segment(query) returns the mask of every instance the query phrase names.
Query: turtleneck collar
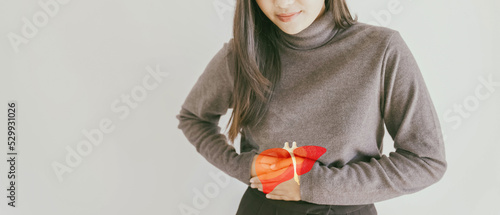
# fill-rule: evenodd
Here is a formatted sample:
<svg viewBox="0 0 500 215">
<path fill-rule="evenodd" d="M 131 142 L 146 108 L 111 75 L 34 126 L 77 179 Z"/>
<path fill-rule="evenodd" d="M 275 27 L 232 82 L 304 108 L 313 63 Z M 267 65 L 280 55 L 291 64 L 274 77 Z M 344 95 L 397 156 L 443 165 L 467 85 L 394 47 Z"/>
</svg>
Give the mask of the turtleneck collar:
<svg viewBox="0 0 500 215">
<path fill-rule="evenodd" d="M 327 10 L 309 26 L 300 32 L 292 35 L 284 32 L 278 28 L 279 35 L 280 35 L 284 45 L 287 47 L 298 50 L 307 50 L 316 48 L 321 46 L 325 44 L 333 38 L 339 29 L 335 27 L 335 23 L 333 17 L 333 11 Z"/>
</svg>

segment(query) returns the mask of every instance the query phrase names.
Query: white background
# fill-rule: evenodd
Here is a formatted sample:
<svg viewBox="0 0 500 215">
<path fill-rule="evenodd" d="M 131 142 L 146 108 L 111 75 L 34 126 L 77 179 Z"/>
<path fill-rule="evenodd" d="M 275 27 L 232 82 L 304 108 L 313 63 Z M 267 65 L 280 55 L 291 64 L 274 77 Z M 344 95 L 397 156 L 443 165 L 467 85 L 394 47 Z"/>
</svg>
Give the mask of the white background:
<svg viewBox="0 0 500 215">
<path fill-rule="evenodd" d="M 59 2 L 57 12 L 52 4 L 52 14 L 48 14 L 39 4 L 52 1 L 2 0 L 0 4 L 0 114 L 0 132 L 2 139 L 0 143 L 0 214 L 182 214 L 179 208 L 190 208 L 200 214 L 234 214 L 246 186 L 232 177 L 228 184 L 220 184 L 209 174 L 217 174 L 221 180 L 228 178 L 208 163 L 187 140 L 177 125 L 176 115 L 187 94 L 212 57 L 232 35 L 232 10 L 233 0 L 183 1 L 138 0 L 102 1 L 94 0 Z M 359 0 L 348 2 L 352 13 L 359 17 L 359 21 L 388 27 L 399 31 L 412 51 L 420 67 L 438 112 L 446 139 L 448 170 L 439 182 L 419 192 L 376 203 L 380 215 L 447 214 L 464 214 L 500 215 L 500 158 L 500 41 L 500 2 L 484 0 L 471 1 L 459 0 L 428 1 L 394 0 Z M 7 207 L 7 103 L 16 99 L 18 106 L 18 140 L 16 208 Z M 59 180 L 53 168 L 54 163 L 66 164 L 66 157 L 81 141 L 88 140 L 81 130 L 91 131 L 99 128 L 100 121 L 106 119 L 112 121 L 113 131 L 103 134 L 101 144 L 93 147 L 85 157 Z M 157 87 L 145 93 L 133 108 L 123 103 L 121 96 L 139 92 L 142 86 L 142 80 L 150 74 L 147 68 L 169 74 L 157 79 L 151 79 L 149 83 L 156 83 Z M 22 36 L 27 20 L 32 24 L 34 17 L 39 19 L 36 34 L 32 32 L 24 43 L 16 45 L 11 41 L 12 35 Z M 487 90 L 481 80 L 491 78 L 497 85 Z M 385 153 L 392 147 L 390 136 L 386 134 Z M 213 196 L 201 202 L 196 191 Z M 460 114 L 453 108 L 458 105 L 466 106 L 465 113 Z M 113 105 L 128 109 L 129 114 L 111 109 Z M 476 95 L 477 88 L 488 97 L 479 99 Z M 221 128 L 229 118 L 227 114 L 221 119 Z"/>
</svg>

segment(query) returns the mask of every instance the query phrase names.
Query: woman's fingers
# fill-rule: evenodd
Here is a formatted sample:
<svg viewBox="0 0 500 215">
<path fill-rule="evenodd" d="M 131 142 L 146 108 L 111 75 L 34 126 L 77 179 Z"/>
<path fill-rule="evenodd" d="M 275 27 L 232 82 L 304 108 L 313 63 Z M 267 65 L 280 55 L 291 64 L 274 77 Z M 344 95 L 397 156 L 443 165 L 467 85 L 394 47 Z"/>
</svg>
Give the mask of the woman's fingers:
<svg viewBox="0 0 500 215">
<path fill-rule="evenodd" d="M 259 168 L 264 169 L 276 171 L 281 169 L 286 168 L 291 165 L 293 165 L 291 158 L 286 158 L 288 159 L 280 159 L 282 160 L 274 159 L 272 160 L 268 159 L 264 161 L 263 160 L 259 160 L 257 163 L 258 166 L 259 164 Z"/>
<path fill-rule="evenodd" d="M 262 184 L 258 178 L 259 177 L 252 177 L 250 180 L 250 184 L 251 182 L 250 187 L 252 188 L 256 188 L 260 191 L 263 191 L 263 187 Z"/>
<path fill-rule="evenodd" d="M 274 170 L 269 170 L 264 172 L 264 171 L 256 175 L 255 178 L 259 177 L 259 178 L 267 181 L 268 183 L 272 181 L 274 179 L 279 180 L 281 179 L 277 178 L 278 176 L 282 174 L 282 172 L 278 172 Z M 259 182 L 260 184 L 260 181 Z"/>
<path fill-rule="evenodd" d="M 256 176 L 254 178 L 253 176 L 250 180 L 250 183 L 255 184 L 261 184 L 261 183 L 260 179 Z"/>
<path fill-rule="evenodd" d="M 258 156 L 262 156 L 257 162 L 257 163 L 260 167 L 261 168 L 272 170 L 278 170 L 282 169 L 287 168 L 291 165 L 293 165 L 293 160 L 291 157 L 285 158 L 279 158 L 270 156 L 260 155 Z M 296 155 L 295 160 L 297 164 L 303 163 L 304 159 L 304 158 L 297 156 Z"/>
</svg>

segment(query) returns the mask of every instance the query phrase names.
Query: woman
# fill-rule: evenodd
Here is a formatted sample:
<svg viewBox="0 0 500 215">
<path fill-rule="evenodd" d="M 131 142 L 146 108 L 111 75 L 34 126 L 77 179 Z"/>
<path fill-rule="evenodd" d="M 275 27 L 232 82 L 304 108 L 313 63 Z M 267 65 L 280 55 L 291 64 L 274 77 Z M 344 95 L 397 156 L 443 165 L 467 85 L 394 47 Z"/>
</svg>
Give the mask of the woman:
<svg viewBox="0 0 500 215">
<path fill-rule="evenodd" d="M 421 190 L 440 180 L 447 168 L 440 124 L 432 101 L 416 61 L 398 31 L 359 22 L 351 16 L 344 0 L 237 0 L 232 37 L 211 60 L 187 97 L 178 115 L 179 127 L 201 155 L 218 168 L 248 185 L 237 211 L 237 215 L 264 214 L 377 214 L 374 203 Z M 283 143 L 295 141 L 294 147 L 325 149 L 314 158 L 305 159 Z M 382 154 L 384 123 L 394 141 L 395 153 Z M 228 138 L 220 132 L 219 117 L 232 108 Z M 265 150 L 287 150 L 291 155 L 265 160 L 273 156 Z M 232 143 L 241 134 L 241 153 L 237 154 Z"/>
</svg>

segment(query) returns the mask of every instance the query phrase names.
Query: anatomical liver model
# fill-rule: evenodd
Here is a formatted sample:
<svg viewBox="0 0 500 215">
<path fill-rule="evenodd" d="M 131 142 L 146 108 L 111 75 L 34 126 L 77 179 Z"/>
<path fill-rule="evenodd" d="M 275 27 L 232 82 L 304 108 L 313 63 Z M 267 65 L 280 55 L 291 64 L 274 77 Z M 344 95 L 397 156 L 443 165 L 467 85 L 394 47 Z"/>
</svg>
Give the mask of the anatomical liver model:
<svg viewBox="0 0 500 215">
<path fill-rule="evenodd" d="M 255 165 L 256 173 L 263 186 L 263 192 L 267 194 L 271 192 L 277 185 L 293 178 L 300 185 L 299 176 L 309 172 L 318 158 L 322 156 L 327 150 L 323 147 L 310 145 L 298 147 L 294 141 L 292 147 L 289 147 L 289 143 L 285 141 L 285 146 L 282 148 L 274 148 L 268 149 L 259 154 L 256 160 Z"/>
</svg>

